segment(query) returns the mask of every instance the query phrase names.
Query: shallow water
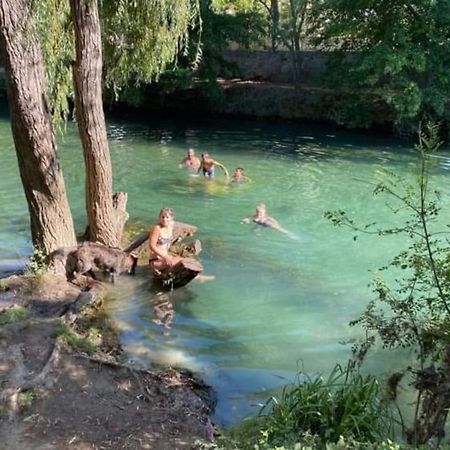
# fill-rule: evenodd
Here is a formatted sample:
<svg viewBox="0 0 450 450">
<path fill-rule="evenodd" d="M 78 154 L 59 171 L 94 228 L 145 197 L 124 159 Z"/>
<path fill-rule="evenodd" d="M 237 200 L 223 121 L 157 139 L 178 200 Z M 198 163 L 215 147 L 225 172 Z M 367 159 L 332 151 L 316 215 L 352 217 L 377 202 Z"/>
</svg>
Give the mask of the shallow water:
<svg viewBox="0 0 450 450">
<path fill-rule="evenodd" d="M 395 223 L 384 200 L 373 199 L 373 185 L 386 177 L 384 170 L 388 169 L 409 177 L 416 162 L 415 150 L 404 142 L 328 130 L 320 127 L 253 121 L 210 120 L 185 122 L 176 120 L 135 123 L 109 122 L 109 137 L 114 169 L 114 189 L 128 191 L 130 220 L 148 226 L 155 221 L 159 210 L 166 205 L 174 208 L 177 220 L 198 225 L 203 248 L 200 258 L 207 275 L 215 276 L 214 280 L 204 283 L 196 281 L 172 293 L 155 296 L 150 290 L 146 276 L 124 277 L 113 287 L 108 307 L 121 333 L 121 338 L 130 362 L 146 366 L 152 362 L 186 367 L 197 372 L 218 391 L 219 398 L 216 420 L 227 425 L 258 409 L 257 404 L 265 400 L 272 389 L 293 379 L 298 367 L 310 374 L 326 373 L 338 362 L 345 362 L 350 354 L 349 341 L 361 335 L 361 330 L 348 327 L 349 320 L 356 318 L 371 297 L 370 272 L 386 262 L 400 247 L 402 241 L 394 237 L 379 239 L 372 236 L 363 236 L 354 241 L 352 232 L 334 227 L 322 217 L 325 210 L 343 209 L 364 223 L 376 221 Z M 0 270 L 20 264 L 30 252 L 27 208 L 22 191 L 7 118 L 0 119 Z M 60 142 L 60 151 L 66 183 L 77 229 L 83 230 L 85 223 L 81 145 L 71 123 L 67 134 Z M 192 145 L 199 153 L 206 151 L 229 168 L 243 166 L 253 183 L 236 186 L 226 184 L 220 172 L 215 180 L 207 180 L 179 168 L 178 164 Z M 241 218 L 251 215 L 260 200 L 267 204 L 268 212 L 293 234 L 293 239 L 272 229 L 240 223 Z M 444 209 L 449 204 L 450 190 L 446 181 L 450 167 L 449 154 L 444 152 L 439 155 L 432 179 L 433 186 L 441 190 Z M 398 355 L 379 351 L 368 360 L 366 370 L 379 373 L 395 366 Z"/>
</svg>

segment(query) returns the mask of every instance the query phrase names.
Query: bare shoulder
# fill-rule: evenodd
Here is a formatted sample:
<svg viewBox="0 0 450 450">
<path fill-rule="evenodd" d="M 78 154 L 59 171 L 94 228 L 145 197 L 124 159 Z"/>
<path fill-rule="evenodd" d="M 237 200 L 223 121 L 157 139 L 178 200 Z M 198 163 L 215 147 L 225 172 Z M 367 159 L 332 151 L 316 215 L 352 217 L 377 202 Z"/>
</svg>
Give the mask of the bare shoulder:
<svg viewBox="0 0 450 450">
<path fill-rule="evenodd" d="M 159 233 L 160 229 L 160 226 L 159 225 L 155 225 L 151 227 L 149 231 L 150 234 L 155 234 L 153 233 L 157 232 Z"/>
</svg>

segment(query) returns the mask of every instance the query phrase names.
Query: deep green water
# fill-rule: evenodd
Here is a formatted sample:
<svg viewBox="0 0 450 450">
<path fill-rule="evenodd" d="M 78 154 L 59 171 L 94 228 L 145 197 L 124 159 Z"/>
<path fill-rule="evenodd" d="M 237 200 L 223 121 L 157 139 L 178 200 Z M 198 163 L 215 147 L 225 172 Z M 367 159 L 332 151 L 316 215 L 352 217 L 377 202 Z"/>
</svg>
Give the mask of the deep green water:
<svg viewBox="0 0 450 450">
<path fill-rule="evenodd" d="M 244 415 L 257 410 L 257 404 L 267 398 L 271 389 L 292 380 L 299 366 L 309 374 L 326 373 L 338 362 L 345 362 L 351 353 L 348 341 L 358 337 L 362 330 L 348 327 L 348 321 L 358 316 L 371 296 L 371 270 L 383 265 L 404 244 L 400 239 L 364 236 L 354 241 L 352 232 L 334 227 L 322 217 L 325 210 L 344 209 L 365 223 L 376 221 L 394 223 L 388 207 L 372 195 L 373 184 L 385 178 L 384 169 L 409 177 L 415 167 L 416 153 L 407 143 L 360 134 L 343 133 L 309 125 L 279 124 L 261 121 L 227 120 L 150 120 L 139 123 L 109 122 L 109 137 L 114 169 L 114 189 L 128 191 L 130 220 L 149 227 L 155 221 L 159 210 L 166 205 L 174 208 L 178 220 L 198 225 L 203 248 L 200 258 L 206 273 L 217 278 L 206 283 L 195 282 L 166 296 L 155 297 L 151 294 L 146 276 L 124 277 L 113 287 L 108 307 L 121 333 L 122 341 L 130 361 L 146 366 L 153 362 L 178 365 L 196 371 L 218 391 L 217 420 L 224 424 L 236 422 Z M 22 261 L 30 252 L 27 209 L 19 178 L 8 120 L 5 116 L 0 122 L 0 261 L 4 269 Z M 83 158 L 75 127 L 71 124 L 59 146 L 66 183 L 77 229 L 85 227 Z M 236 187 L 225 184 L 221 174 L 213 181 L 194 176 L 177 166 L 191 145 L 200 153 L 206 150 L 230 169 L 242 165 L 254 183 Z M 294 235 L 294 240 L 273 230 L 240 224 L 240 219 L 253 213 L 255 204 L 265 201 L 269 213 Z M 433 187 L 441 190 L 444 210 L 448 209 L 450 190 L 448 180 L 450 160 L 447 152 L 439 154 L 432 178 Z M 380 374 L 396 365 L 399 355 L 379 351 L 368 360 L 365 370 Z M 154 322 L 159 309 L 163 315 L 173 309 L 173 317 L 162 325 Z"/>
</svg>

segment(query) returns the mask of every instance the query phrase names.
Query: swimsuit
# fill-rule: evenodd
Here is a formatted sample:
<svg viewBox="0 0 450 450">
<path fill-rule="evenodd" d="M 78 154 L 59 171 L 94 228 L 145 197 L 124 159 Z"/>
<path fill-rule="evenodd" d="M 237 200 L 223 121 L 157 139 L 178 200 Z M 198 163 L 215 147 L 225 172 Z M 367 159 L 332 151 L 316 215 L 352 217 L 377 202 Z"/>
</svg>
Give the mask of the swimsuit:
<svg viewBox="0 0 450 450">
<path fill-rule="evenodd" d="M 157 245 L 164 246 L 166 246 L 170 244 L 172 240 L 172 238 L 171 237 L 167 238 L 163 237 L 160 235 L 158 236 Z"/>
<path fill-rule="evenodd" d="M 214 167 L 208 168 L 204 168 L 203 166 L 203 175 L 210 178 L 214 177 Z"/>
<path fill-rule="evenodd" d="M 169 247 L 172 241 L 172 237 L 167 237 L 167 238 L 160 235 L 159 235 L 157 240 L 157 244 L 158 246 Z M 161 260 L 160 259 L 160 257 L 156 255 L 152 255 L 149 260 L 150 265 L 153 261 Z"/>
<path fill-rule="evenodd" d="M 263 226 L 268 227 L 272 226 L 266 221 L 268 220 L 261 220 L 253 219 L 253 222 L 257 224 Z"/>
</svg>

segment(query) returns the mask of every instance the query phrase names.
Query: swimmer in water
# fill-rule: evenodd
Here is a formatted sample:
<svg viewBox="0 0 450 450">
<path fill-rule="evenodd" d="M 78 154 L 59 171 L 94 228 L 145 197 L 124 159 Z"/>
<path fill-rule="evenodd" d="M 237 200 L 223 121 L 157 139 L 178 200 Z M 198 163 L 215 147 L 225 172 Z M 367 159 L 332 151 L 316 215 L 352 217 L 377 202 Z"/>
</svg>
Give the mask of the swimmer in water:
<svg viewBox="0 0 450 450">
<path fill-rule="evenodd" d="M 234 172 L 232 179 L 231 177 L 231 181 L 232 183 L 241 184 L 247 182 L 252 182 L 252 180 L 248 177 L 245 174 L 244 168 L 240 167 L 237 167 Z"/>
<path fill-rule="evenodd" d="M 181 167 L 183 167 L 197 171 L 199 168 L 201 163 L 199 158 L 195 155 L 195 152 L 193 148 L 189 148 L 187 152 L 187 156 L 181 161 L 180 166 Z"/>
<path fill-rule="evenodd" d="M 197 171 L 198 172 L 202 171 L 204 177 L 210 178 L 214 178 L 215 174 L 215 166 L 220 167 L 224 172 L 226 177 L 228 178 L 229 174 L 225 166 L 221 163 L 217 161 L 210 157 L 208 153 L 203 153 L 201 162 L 199 167 Z"/>
<path fill-rule="evenodd" d="M 266 212 L 266 205 L 263 203 L 259 203 L 256 207 L 255 215 L 242 219 L 241 223 L 248 223 L 252 222 L 258 225 L 265 227 L 269 227 L 277 230 L 292 237 L 292 234 L 287 230 L 281 226 L 277 220 L 270 216 Z"/>
</svg>

